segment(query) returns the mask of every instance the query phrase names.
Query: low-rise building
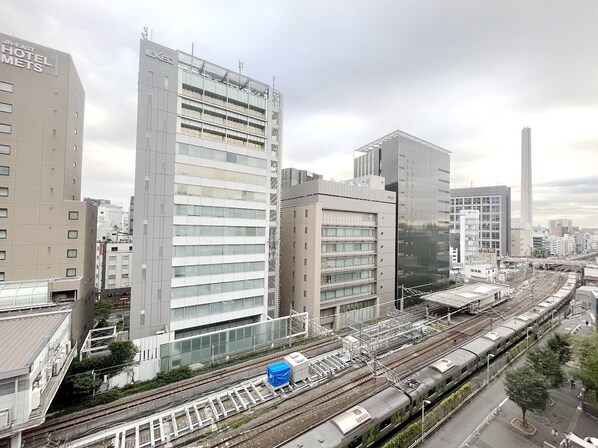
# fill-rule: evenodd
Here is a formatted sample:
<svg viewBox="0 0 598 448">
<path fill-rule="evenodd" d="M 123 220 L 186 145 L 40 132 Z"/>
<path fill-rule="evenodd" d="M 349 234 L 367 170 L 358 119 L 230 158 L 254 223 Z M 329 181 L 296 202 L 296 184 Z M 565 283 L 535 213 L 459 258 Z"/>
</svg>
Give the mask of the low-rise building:
<svg viewBox="0 0 598 448">
<path fill-rule="evenodd" d="M 11 447 L 21 447 L 21 431 L 40 425 L 45 419 L 46 413 L 65 375 L 76 352 L 71 343 L 71 312 L 66 306 L 61 309 L 49 308 L 34 312 L 0 313 L 0 390 L 0 438 L 11 437 Z M 31 300 L 25 293 L 28 288 L 24 288 L 21 299 Z"/>
</svg>

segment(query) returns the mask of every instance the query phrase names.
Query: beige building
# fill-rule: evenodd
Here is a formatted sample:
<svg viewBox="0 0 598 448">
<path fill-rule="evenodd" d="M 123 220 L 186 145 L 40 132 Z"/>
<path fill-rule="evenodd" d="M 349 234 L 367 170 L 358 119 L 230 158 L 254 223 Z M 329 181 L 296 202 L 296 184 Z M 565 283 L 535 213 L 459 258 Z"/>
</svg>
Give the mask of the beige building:
<svg viewBox="0 0 598 448">
<path fill-rule="evenodd" d="M 84 115 L 84 91 L 70 55 L 0 33 L 0 281 L 11 282 L 52 279 L 48 297 L 54 303 L 73 302 L 72 331 L 74 340 L 82 340 L 90 327 L 93 310 L 96 226 L 96 208 L 88 203 L 80 201 Z"/>
<path fill-rule="evenodd" d="M 355 321 L 362 321 L 376 317 L 386 310 L 394 308 L 395 262 L 395 211 L 396 193 L 371 187 L 380 184 L 370 179 L 382 179 L 376 176 L 367 176 L 367 178 L 343 183 L 319 179 L 284 188 L 282 192 L 281 313 L 286 315 L 292 310 L 309 313 L 309 317 L 325 327 L 337 329 Z"/>
<path fill-rule="evenodd" d="M 514 257 L 526 257 L 530 256 L 531 251 L 532 247 L 532 238 L 530 230 L 526 229 L 518 228 L 512 228 L 511 231 L 511 242 L 510 255 Z"/>
</svg>

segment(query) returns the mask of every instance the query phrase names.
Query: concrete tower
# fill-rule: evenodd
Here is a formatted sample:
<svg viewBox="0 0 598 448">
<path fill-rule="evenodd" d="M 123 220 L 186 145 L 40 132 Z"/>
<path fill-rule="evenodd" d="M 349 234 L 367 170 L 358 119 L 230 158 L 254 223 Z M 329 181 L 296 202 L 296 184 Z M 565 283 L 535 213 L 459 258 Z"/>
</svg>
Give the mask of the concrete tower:
<svg viewBox="0 0 598 448">
<path fill-rule="evenodd" d="M 522 229 L 531 230 L 533 226 L 532 205 L 532 174 L 531 151 L 531 130 L 528 126 L 522 129 L 521 170 L 521 218 L 520 220 Z"/>
</svg>

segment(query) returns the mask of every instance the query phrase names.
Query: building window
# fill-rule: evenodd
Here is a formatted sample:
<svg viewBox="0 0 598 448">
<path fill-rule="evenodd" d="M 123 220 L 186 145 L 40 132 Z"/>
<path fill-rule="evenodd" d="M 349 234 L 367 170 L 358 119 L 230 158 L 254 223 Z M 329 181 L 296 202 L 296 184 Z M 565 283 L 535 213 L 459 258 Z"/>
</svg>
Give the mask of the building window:
<svg viewBox="0 0 598 448">
<path fill-rule="evenodd" d="M 76 258 L 77 256 L 77 249 L 68 249 L 67 252 L 67 258 Z"/>
<path fill-rule="evenodd" d="M 0 81 L 0 91 L 10 92 L 10 93 L 14 92 L 14 85 L 10 83 Z"/>
<path fill-rule="evenodd" d="M 305 227 L 304 232 L 306 235 L 308 232 L 308 227 Z"/>
<path fill-rule="evenodd" d="M 7 124 L 0 123 L 0 133 L 11 134 L 12 130 L 12 126 Z"/>
<path fill-rule="evenodd" d="M 76 268 L 67 268 L 66 271 L 66 277 L 75 277 L 76 275 Z"/>
<path fill-rule="evenodd" d="M 6 251 L 2 250 L 1 252 L 0 250 L 0 260 L 6 260 Z"/>
<path fill-rule="evenodd" d="M 1 145 L 0 146 L 0 154 L 5 155 L 10 155 L 11 151 L 11 147 L 9 145 L 5 145 L 3 144 Z"/>
<path fill-rule="evenodd" d="M 13 112 L 13 108 L 12 104 L 11 104 L 0 102 L 0 112 L 11 113 Z"/>
<path fill-rule="evenodd" d="M 0 272 L 0 281 L 4 281 L 5 279 L 5 272 Z"/>
<path fill-rule="evenodd" d="M 8 187 L 0 187 L 0 197 L 8 197 L 9 195 L 9 191 Z"/>
<path fill-rule="evenodd" d="M 8 209 L 6 208 L 0 208 L 0 218 L 7 218 L 8 216 Z"/>
<path fill-rule="evenodd" d="M 308 217 L 308 210 L 305 210 L 305 217 Z"/>
<path fill-rule="evenodd" d="M 7 166 L 0 166 L 0 175 L 8 176 L 10 173 L 10 168 Z"/>
<path fill-rule="evenodd" d="M 77 211 L 69 211 L 68 219 L 71 220 L 78 220 L 79 218 L 79 212 Z"/>
<path fill-rule="evenodd" d="M 6 239 L 7 237 L 7 230 L 5 229 L 0 229 L 0 239 Z"/>
<path fill-rule="evenodd" d="M 69 230 L 68 233 L 68 239 L 77 239 L 78 237 L 78 231 L 76 230 Z"/>
</svg>

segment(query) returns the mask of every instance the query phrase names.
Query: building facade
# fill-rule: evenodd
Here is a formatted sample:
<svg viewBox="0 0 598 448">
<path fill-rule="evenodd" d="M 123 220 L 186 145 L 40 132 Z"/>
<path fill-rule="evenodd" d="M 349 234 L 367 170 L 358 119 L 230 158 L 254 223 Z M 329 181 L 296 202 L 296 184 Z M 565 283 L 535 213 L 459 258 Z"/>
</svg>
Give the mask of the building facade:
<svg viewBox="0 0 598 448">
<path fill-rule="evenodd" d="M 447 287 L 449 280 L 449 227 L 450 197 L 450 151 L 397 130 L 356 150 L 354 162 L 354 177 L 369 175 L 385 177 L 387 190 L 396 192 L 396 255 L 397 277 L 396 298 L 398 308 L 403 306 L 403 287 L 409 287 L 425 290 Z"/>
<path fill-rule="evenodd" d="M 460 224 L 460 262 L 464 264 L 469 263 L 473 263 L 477 261 L 479 256 L 480 243 L 480 214 L 478 210 L 461 210 L 459 218 Z"/>
<path fill-rule="evenodd" d="M 460 227 L 460 213 L 464 210 L 477 210 L 480 214 L 480 229 L 479 239 L 480 249 L 492 249 L 500 256 L 509 256 L 511 223 L 511 188 L 506 186 L 489 187 L 479 187 L 451 189 L 450 219 L 451 229 L 459 231 Z"/>
<path fill-rule="evenodd" d="M 106 297 L 130 292 L 131 278 L 132 254 L 132 244 L 128 242 L 119 242 L 101 241 L 97 243 L 96 254 L 96 287 L 99 292 L 101 297 Z"/>
<path fill-rule="evenodd" d="M 50 292 L 51 298 L 57 302 L 71 302 L 74 310 L 72 321 L 74 338 L 81 341 L 90 329 L 93 312 L 96 226 L 96 207 L 81 200 L 81 180 L 84 115 L 84 91 L 73 62 L 69 54 L 9 36 L 0 33 L 0 281 L 18 282 L 39 279 L 56 279 Z"/>
<path fill-rule="evenodd" d="M 308 312 L 310 318 L 324 327 L 337 330 L 349 324 L 377 317 L 388 309 L 394 309 L 394 287 L 395 283 L 394 248 L 395 223 L 394 219 L 395 193 L 373 188 L 319 179 L 283 188 L 282 193 L 282 229 L 281 300 L 282 312 L 289 313 L 291 309 L 300 312 Z"/>
<path fill-rule="evenodd" d="M 281 173 L 281 184 L 283 188 L 299 184 L 305 182 L 318 179 L 323 179 L 322 175 L 314 173 L 310 171 L 306 170 L 301 170 L 293 168 L 284 168 Z"/>
<path fill-rule="evenodd" d="M 186 53 L 164 47 L 142 38 L 140 46 L 137 149 L 134 212 L 133 260 L 131 302 L 131 340 L 166 334 L 169 341 L 260 321 L 279 312 L 279 188 L 281 147 L 281 94 L 268 85 Z"/>
</svg>

